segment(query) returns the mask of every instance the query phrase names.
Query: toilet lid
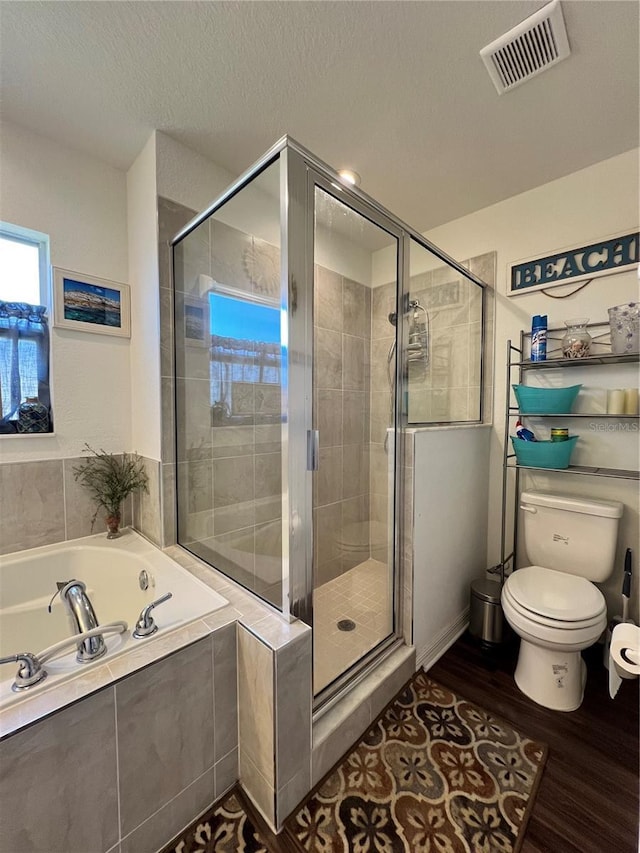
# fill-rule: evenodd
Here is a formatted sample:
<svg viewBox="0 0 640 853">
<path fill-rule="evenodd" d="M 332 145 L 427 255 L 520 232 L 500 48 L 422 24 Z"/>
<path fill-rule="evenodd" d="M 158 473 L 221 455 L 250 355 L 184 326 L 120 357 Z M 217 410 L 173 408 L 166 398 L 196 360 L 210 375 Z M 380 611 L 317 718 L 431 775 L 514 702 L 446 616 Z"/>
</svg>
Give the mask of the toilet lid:
<svg viewBox="0 0 640 853">
<path fill-rule="evenodd" d="M 526 609 L 550 619 L 566 621 L 583 621 L 600 615 L 607 607 L 601 592 L 589 580 L 538 566 L 530 566 L 515 571 L 508 579 L 508 587 L 513 599 Z"/>
</svg>

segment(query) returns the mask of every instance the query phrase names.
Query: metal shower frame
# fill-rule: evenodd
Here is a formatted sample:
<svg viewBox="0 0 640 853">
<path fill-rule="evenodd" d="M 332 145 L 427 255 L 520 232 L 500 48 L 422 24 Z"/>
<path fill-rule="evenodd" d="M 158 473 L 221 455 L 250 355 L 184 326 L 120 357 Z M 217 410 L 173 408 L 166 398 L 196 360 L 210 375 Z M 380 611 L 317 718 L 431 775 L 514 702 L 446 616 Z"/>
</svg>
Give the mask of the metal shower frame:
<svg viewBox="0 0 640 853">
<path fill-rule="evenodd" d="M 404 431 L 408 424 L 403 399 L 409 300 L 410 240 L 414 241 L 482 289 L 482 318 L 486 311 L 485 283 L 360 189 L 342 182 L 337 172 L 289 136 L 285 135 L 278 141 L 209 206 L 179 231 L 171 241 L 172 248 L 249 184 L 258 175 L 276 161 L 280 161 L 280 194 L 282 362 L 281 367 L 282 391 L 282 615 L 291 621 L 299 618 L 313 627 L 313 517 L 312 478 L 306 475 L 317 463 L 317 436 L 313 429 L 313 273 L 314 251 L 314 189 L 318 186 L 396 239 L 398 247 L 396 278 L 396 312 L 403 321 L 396 324 L 396 347 L 402 358 L 396 358 L 394 436 L 394 629 L 390 637 L 361 659 L 356 676 L 351 669 L 317 697 L 315 705 L 325 704 L 350 687 L 376 665 L 383 654 L 389 653 L 403 642 L 402 609 L 399 605 L 402 581 Z"/>
</svg>

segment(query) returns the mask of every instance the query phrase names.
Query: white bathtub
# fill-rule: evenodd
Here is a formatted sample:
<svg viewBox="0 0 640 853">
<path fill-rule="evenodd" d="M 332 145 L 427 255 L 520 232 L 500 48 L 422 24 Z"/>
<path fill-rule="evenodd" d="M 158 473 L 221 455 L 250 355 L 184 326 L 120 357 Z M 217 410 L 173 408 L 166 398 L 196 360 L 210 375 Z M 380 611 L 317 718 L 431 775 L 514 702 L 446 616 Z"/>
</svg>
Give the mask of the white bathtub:
<svg viewBox="0 0 640 853">
<path fill-rule="evenodd" d="M 77 663 L 75 645 L 62 655 L 46 662 L 47 679 L 17 694 L 10 690 L 18 664 L 5 664 L 0 671 L 0 708 L 78 676 L 84 676 L 88 669 L 140 648 L 173 631 L 226 606 L 227 601 L 132 530 L 126 530 L 120 539 L 108 541 L 103 534 L 42 547 L 0 557 L 0 658 L 27 651 L 36 654 L 75 633 L 65 605 L 56 596 L 49 614 L 48 605 L 57 588 L 57 581 L 82 580 L 101 626 L 119 620 L 127 621 L 129 628 L 125 633 L 105 636 L 107 653 L 92 663 Z M 153 636 L 136 641 L 131 634 L 142 608 L 170 591 L 173 597 L 151 611 L 159 630 Z M 150 583 L 146 591 L 141 589 L 140 574 L 144 569 Z"/>
</svg>

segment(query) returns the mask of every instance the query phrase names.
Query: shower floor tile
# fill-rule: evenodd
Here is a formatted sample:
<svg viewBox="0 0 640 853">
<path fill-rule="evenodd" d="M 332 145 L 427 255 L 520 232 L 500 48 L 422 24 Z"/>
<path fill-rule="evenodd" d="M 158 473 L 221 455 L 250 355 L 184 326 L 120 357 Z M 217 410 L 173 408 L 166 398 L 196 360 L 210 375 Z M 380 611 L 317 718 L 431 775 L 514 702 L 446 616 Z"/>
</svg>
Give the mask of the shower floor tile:
<svg viewBox="0 0 640 853">
<path fill-rule="evenodd" d="M 392 629 L 392 582 L 391 569 L 384 563 L 373 559 L 369 559 L 316 589 L 313 596 L 314 618 L 314 694 L 321 690 L 391 633 Z M 353 631 L 342 631 L 337 627 L 339 620 L 351 619 L 357 625 Z"/>
</svg>

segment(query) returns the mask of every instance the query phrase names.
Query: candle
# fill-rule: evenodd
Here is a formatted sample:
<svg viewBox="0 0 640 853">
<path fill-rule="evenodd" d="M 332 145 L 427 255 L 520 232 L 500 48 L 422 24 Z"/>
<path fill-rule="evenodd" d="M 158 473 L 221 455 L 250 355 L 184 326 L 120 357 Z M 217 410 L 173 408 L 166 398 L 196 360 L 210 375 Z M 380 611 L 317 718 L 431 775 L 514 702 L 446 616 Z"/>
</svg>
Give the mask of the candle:
<svg viewBox="0 0 640 853">
<path fill-rule="evenodd" d="M 637 388 L 628 388 L 624 390 L 624 413 L 628 415 L 637 415 L 639 411 L 639 393 Z"/>
<path fill-rule="evenodd" d="M 625 414 L 625 393 L 624 389 L 613 389 L 607 391 L 607 414 Z"/>
</svg>

